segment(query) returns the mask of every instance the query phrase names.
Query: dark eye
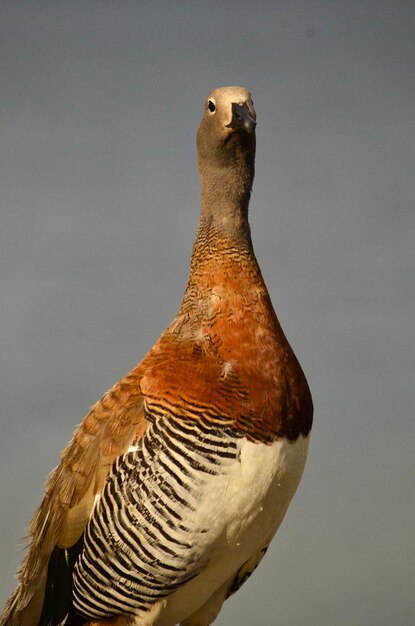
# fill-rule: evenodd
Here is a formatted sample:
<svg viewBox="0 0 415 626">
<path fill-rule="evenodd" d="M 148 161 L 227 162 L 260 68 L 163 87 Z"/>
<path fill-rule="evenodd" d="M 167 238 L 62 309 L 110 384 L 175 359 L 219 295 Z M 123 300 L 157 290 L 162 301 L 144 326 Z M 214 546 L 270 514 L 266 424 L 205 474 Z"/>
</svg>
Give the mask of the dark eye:
<svg viewBox="0 0 415 626">
<path fill-rule="evenodd" d="M 215 103 L 211 100 L 209 100 L 208 103 L 208 109 L 213 113 L 216 109 Z"/>
</svg>

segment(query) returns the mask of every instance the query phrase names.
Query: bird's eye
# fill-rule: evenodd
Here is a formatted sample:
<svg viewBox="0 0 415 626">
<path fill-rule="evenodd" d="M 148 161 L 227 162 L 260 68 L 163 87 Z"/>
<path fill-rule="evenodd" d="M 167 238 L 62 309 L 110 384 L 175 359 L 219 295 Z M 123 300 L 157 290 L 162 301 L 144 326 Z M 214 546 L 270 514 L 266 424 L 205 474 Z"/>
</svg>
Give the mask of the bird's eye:
<svg viewBox="0 0 415 626">
<path fill-rule="evenodd" d="M 211 113 L 215 112 L 216 108 L 215 103 L 211 100 L 209 100 L 208 103 L 208 108 Z"/>
</svg>

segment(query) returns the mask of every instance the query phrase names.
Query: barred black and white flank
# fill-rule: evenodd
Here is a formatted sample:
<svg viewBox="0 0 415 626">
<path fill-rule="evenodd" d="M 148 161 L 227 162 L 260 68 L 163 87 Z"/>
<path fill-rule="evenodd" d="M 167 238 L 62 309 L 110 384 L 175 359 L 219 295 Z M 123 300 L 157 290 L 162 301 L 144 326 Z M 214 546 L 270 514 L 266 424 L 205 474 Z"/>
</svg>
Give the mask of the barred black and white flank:
<svg viewBox="0 0 415 626">
<path fill-rule="evenodd" d="M 188 419 L 174 421 L 159 417 L 149 428 L 137 448 L 120 457 L 113 466 L 102 494 L 98 499 L 85 535 L 85 547 L 75 569 L 74 582 L 74 605 L 77 611 L 86 617 L 95 619 L 120 613 L 134 613 L 148 610 L 154 602 L 169 595 L 184 583 L 193 578 L 206 566 L 205 549 L 212 540 L 207 518 L 198 514 L 208 492 L 212 491 L 212 512 L 218 512 L 215 503 L 219 481 L 225 483 L 229 478 L 238 455 L 240 439 L 225 429 L 206 428 Z"/>
</svg>

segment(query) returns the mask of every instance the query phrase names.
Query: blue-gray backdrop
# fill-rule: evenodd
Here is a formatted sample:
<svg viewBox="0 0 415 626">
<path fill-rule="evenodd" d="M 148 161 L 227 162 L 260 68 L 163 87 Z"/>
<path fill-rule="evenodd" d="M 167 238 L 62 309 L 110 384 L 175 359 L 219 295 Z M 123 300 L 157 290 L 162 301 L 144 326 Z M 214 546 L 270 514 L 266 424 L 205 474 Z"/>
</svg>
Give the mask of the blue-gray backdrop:
<svg viewBox="0 0 415 626">
<path fill-rule="evenodd" d="M 42 483 L 91 403 L 140 359 L 176 313 L 184 288 L 199 206 L 194 137 L 206 94 L 216 86 L 239 83 L 252 91 L 258 115 L 257 171 L 250 213 L 254 245 L 281 322 L 306 371 L 315 400 L 315 428 L 303 482 L 266 560 L 243 590 L 228 602 L 218 623 L 225 625 L 405 626 L 415 623 L 414 568 L 414 390 L 415 4 L 410 1 L 177 1 L 3 1 L 0 6 L 0 107 L 1 129 L 0 210 L 1 351 L 0 356 L 1 434 L 0 601 L 12 590 L 26 524 L 42 495 Z"/>
</svg>

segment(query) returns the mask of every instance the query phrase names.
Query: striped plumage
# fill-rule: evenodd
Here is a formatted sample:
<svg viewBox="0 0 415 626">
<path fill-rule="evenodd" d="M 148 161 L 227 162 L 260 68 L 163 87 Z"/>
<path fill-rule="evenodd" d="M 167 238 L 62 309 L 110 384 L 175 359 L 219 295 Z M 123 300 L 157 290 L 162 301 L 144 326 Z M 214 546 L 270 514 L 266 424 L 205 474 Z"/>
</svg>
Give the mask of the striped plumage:
<svg viewBox="0 0 415 626">
<path fill-rule="evenodd" d="M 204 566 L 205 539 L 210 533 L 206 519 L 200 518 L 197 513 L 201 503 L 201 495 L 207 489 L 213 489 L 219 477 L 228 477 L 238 454 L 238 437 L 227 429 L 204 427 L 187 419 L 175 423 L 163 416 L 149 426 L 145 438 L 140 441 L 137 450 L 129 452 L 118 459 L 112 469 L 101 499 L 95 508 L 85 536 L 85 548 L 76 568 L 74 595 L 75 609 L 97 618 L 117 612 L 127 612 L 139 609 L 146 611 L 156 600 L 164 597 L 195 576 L 195 572 L 189 569 L 189 564 L 197 562 L 197 571 Z M 91 600 L 92 592 L 99 598 L 98 603 Z M 108 589 L 108 579 L 115 582 Z"/>
<path fill-rule="evenodd" d="M 241 586 L 261 560 L 286 511 L 302 475 L 312 421 L 312 404 L 307 382 L 279 324 L 253 252 L 248 221 L 248 206 L 254 173 L 255 141 L 255 113 L 249 92 L 239 86 L 217 89 L 209 95 L 197 137 L 202 207 L 185 295 L 177 316 L 139 365 L 104 395 L 82 422 L 47 483 L 45 497 L 30 526 L 31 544 L 18 576 L 20 583 L 4 608 L 0 626 L 43 626 L 65 622 L 69 626 L 84 623 L 134 622 L 137 626 L 208 626 L 216 617 L 224 600 Z"/>
</svg>

